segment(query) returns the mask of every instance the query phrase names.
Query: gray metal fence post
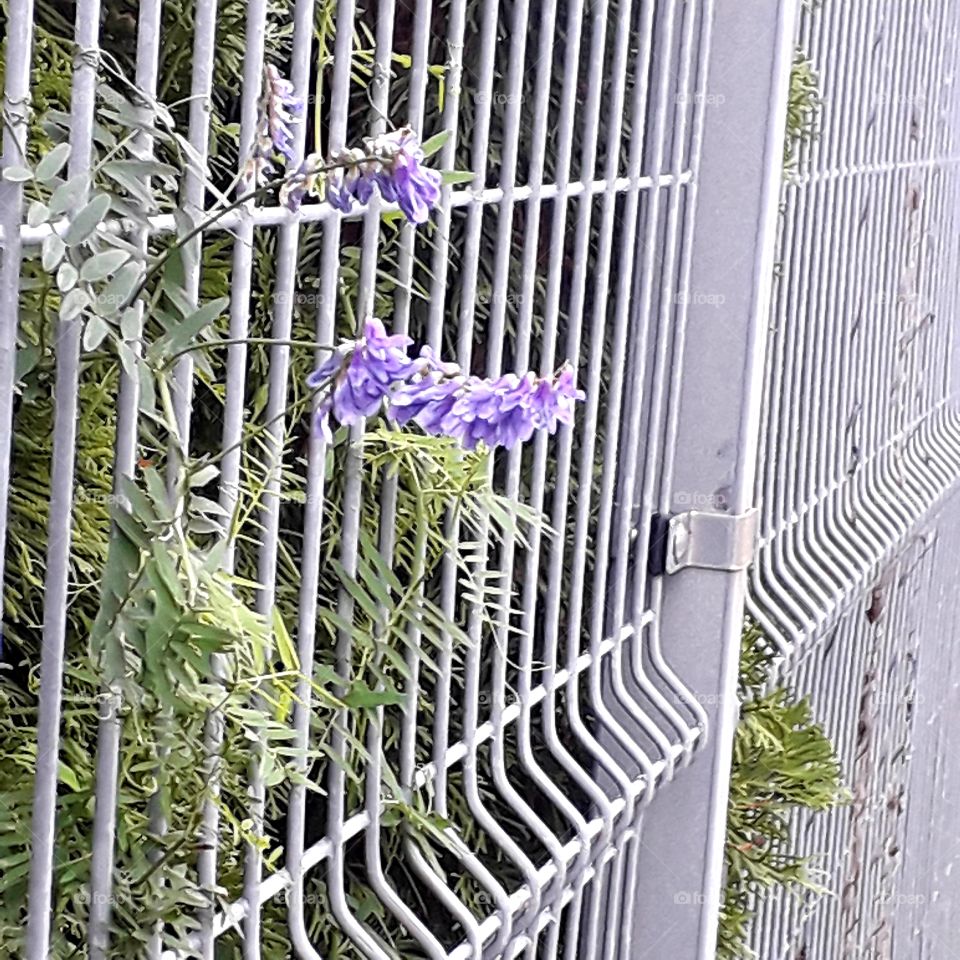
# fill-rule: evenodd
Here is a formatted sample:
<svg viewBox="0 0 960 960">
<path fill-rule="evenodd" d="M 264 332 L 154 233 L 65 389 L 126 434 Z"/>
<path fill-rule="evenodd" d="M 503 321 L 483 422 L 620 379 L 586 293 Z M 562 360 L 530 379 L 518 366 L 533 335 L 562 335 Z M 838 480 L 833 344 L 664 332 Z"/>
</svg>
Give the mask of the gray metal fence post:
<svg viewBox="0 0 960 960">
<path fill-rule="evenodd" d="M 682 378 L 676 360 L 667 413 L 667 442 L 659 499 L 660 512 L 675 515 L 696 511 L 734 518 L 751 508 L 759 425 L 760 387 L 771 284 L 788 88 L 797 0 L 716 0 L 706 97 L 700 173 L 691 187 L 696 219 L 691 243 L 689 279 L 677 293 L 674 354 L 682 365 Z M 633 926 L 619 955 L 634 960 L 713 960 L 721 893 L 726 809 L 732 741 L 738 713 L 736 687 L 745 580 L 744 569 L 711 569 L 693 564 L 667 574 L 652 589 L 662 592 L 659 636 L 663 656 L 697 698 L 708 716 L 707 737 L 696 761 L 661 789 L 671 794 L 647 808 L 640 840 L 640 872 Z M 704 526 L 692 528 L 689 557 L 696 563 L 733 567 L 741 560 L 727 550 L 748 526 L 707 518 Z M 675 519 L 674 547 L 681 550 L 683 529 Z"/>
</svg>

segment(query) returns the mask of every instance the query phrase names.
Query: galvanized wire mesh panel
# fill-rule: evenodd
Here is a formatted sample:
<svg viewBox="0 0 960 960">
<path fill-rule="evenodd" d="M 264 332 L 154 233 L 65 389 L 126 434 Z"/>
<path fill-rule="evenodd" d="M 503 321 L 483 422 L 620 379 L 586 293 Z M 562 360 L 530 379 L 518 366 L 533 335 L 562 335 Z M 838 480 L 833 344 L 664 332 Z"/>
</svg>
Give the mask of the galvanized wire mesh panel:
<svg viewBox="0 0 960 960">
<path fill-rule="evenodd" d="M 956 500 L 950 500 L 960 466 L 954 330 L 957 298 L 957 9 L 954 3 L 878 2 L 812 5 L 803 11 L 796 40 L 819 76 L 821 98 L 815 139 L 801 147 L 783 190 L 777 275 L 767 360 L 758 501 L 761 513 L 760 551 L 752 572 L 748 609 L 785 657 L 781 679 L 811 700 L 843 763 L 853 803 L 823 815 L 793 817 L 794 853 L 812 856 L 829 894 L 823 898 L 777 894 L 762 909 L 754 931 L 754 947 L 761 958 L 823 958 L 873 956 L 941 956 L 947 948 L 942 905 L 951 901 L 956 847 L 949 752 L 955 664 L 952 635 L 957 613 L 951 586 L 957 577 Z"/>
<path fill-rule="evenodd" d="M 951 5 L 881 3 L 809 8 L 803 18 L 799 39 L 821 77 L 822 99 L 816 139 L 800 148 L 798 167 L 784 188 L 778 276 L 767 366 L 761 478 L 757 496 L 762 511 L 760 552 L 752 574 L 752 613 L 785 652 L 812 633 L 821 634 L 872 581 L 908 531 L 952 487 L 958 465 L 952 312 L 956 301 L 956 89 L 951 81 L 956 61 L 955 11 Z"/>
</svg>

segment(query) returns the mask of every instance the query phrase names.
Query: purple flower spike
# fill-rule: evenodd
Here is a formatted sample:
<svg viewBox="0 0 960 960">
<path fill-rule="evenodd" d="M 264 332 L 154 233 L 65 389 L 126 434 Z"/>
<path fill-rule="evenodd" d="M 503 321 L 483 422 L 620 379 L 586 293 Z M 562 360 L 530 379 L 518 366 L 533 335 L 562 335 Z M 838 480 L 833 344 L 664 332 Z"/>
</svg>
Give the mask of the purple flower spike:
<svg viewBox="0 0 960 960">
<path fill-rule="evenodd" d="M 332 351 L 330 355 L 317 370 L 313 371 L 306 379 L 307 386 L 311 389 L 317 389 L 322 387 L 341 370 L 351 355 L 355 346 L 355 342 L 349 342 Z"/>
<path fill-rule="evenodd" d="M 412 420 L 420 425 L 427 433 L 438 434 L 442 433 L 440 424 L 457 400 L 458 393 L 462 390 L 463 378 L 451 379 L 443 379 L 435 375 L 431 375 L 400 385 L 392 394 L 389 404 L 389 414 L 399 425 L 404 425 Z"/>
<path fill-rule="evenodd" d="M 388 335 L 379 319 L 370 319 L 365 325 L 364 336 L 358 340 L 345 343 L 323 364 L 307 378 L 307 385 L 313 389 L 319 388 L 332 379 L 332 389 L 318 410 L 317 425 L 323 436 L 329 440 L 328 418 L 330 414 L 341 424 L 350 425 L 376 413 L 384 399 L 395 385 L 408 379 L 416 373 L 417 363 L 409 358 L 406 349 L 412 342 L 409 337 L 401 335 Z"/>
<path fill-rule="evenodd" d="M 293 212 L 298 211 L 304 199 L 308 194 L 316 195 L 318 190 L 319 174 L 322 162 L 318 154 L 309 154 L 301 164 L 296 173 L 282 184 L 279 193 L 280 204 Z"/>
<path fill-rule="evenodd" d="M 419 362 L 419 366 L 422 370 L 437 373 L 447 377 L 456 377 L 461 375 L 461 371 L 459 365 L 453 362 L 444 361 L 430 346 L 426 345 L 421 348 Z"/>
<path fill-rule="evenodd" d="M 386 401 L 388 415 L 400 426 L 415 422 L 428 434 L 452 437 L 470 451 L 482 443 L 490 449 L 501 446 L 509 449 L 530 439 L 536 429 L 555 433 L 558 424 L 572 424 L 575 404 L 586 396 L 575 387 L 573 367 L 565 364 L 554 377 L 537 378 L 532 371 L 520 376 L 511 372 L 495 378 L 465 377 L 457 365 L 445 362 L 429 347 L 424 347 L 418 359 L 412 361 L 407 352 L 411 339 L 401 335 L 388 335 L 380 321 L 373 318 L 366 323 L 363 338 L 342 344 L 306 381 L 312 389 L 331 386 L 317 413 L 317 429 L 329 440 L 329 415 L 347 426 L 376 413 Z"/>
<path fill-rule="evenodd" d="M 264 82 L 263 93 L 260 101 L 258 125 L 252 155 L 243 166 L 242 189 L 247 190 L 254 186 L 262 186 L 275 168 L 272 162 L 278 155 L 284 158 L 284 163 L 295 163 L 293 126 L 300 121 L 300 115 L 304 108 L 303 102 L 295 96 L 292 83 L 284 78 L 273 65 L 266 65 L 264 72 Z"/>
<path fill-rule="evenodd" d="M 313 371 L 306 379 L 307 387 L 313 390 L 328 388 L 323 400 L 316 410 L 315 419 L 315 430 L 328 443 L 332 442 L 332 435 L 329 425 L 329 417 L 332 407 L 332 381 L 348 361 L 355 345 L 353 342 L 342 345 L 333 351 L 317 370 Z"/>
<path fill-rule="evenodd" d="M 266 131 L 275 151 L 285 157 L 288 162 L 295 162 L 292 125 L 299 122 L 298 116 L 303 110 L 303 102 L 294 95 L 293 84 L 281 76 L 277 68 L 268 64 L 265 68 L 265 84 L 263 102 L 263 109 Z"/>
<path fill-rule="evenodd" d="M 364 193 L 368 199 L 371 191 L 359 187 L 362 181 L 361 162 L 365 154 L 360 149 L 343 149 L 332 155 L 331 164 L 337 166 L 326 174 L 326 198 L 330 205 L 346 213 L 350 212 L 359 194 Z"/>
<path fill-rule="evenodd" d="M 357 344 L 345 372 L 338 377 L 333 396 L 333 412 L 339 422 L 349 425 L 377 412 L 384 398 L 395 384 L 408 378 L 415 372 L 415 363 L 407 356 L 406 349 L 412 342 L 410 338 L 402 335 L 387 335 L 380 320 L 372 319 L 365 324 L 365 335 Z"/>
</svg>

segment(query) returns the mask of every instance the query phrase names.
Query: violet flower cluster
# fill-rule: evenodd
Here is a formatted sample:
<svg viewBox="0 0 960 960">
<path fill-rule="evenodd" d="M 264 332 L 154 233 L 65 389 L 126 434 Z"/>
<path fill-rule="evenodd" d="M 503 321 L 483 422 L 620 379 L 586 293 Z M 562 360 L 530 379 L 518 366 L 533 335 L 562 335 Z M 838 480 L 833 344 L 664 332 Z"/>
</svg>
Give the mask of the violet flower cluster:
<svg viewBox="0 0 960 960">
<path fill-rule="evenodd" d="M 491 379 L 465 375 L 456 364 L 443 362 L 429 347 L 424 347 L 417 359 L 411 359 L 406 351 L 413 341 L 404 335 L 388 335 L 380 321 L 373 318 L 366 323 L 363 338 L 342 344 L 306 381 L 311 388 L 327 390 L 317 412 L 316 429 L 330 441 L 330 416 L 343 425 L 353 424 L 385 407 L 387 415 L 401 426 L 415 421 L 427 434 L 453 437 L 467 449 L 473 450 L 482 442 L 487 448 L 510 447 L 529 440 L 535 431 L 544 429 L 553 434 L 559 424 L 572 424 L 576 402 L 584 399 L 584 393 L 575 387 L 573 369 L 567 364 L 553 377 L 537 377 L 532 371 L 521 376 L 510 373 Z"/>
<path fill-rule="evenodd" d="M 406 127 L 365 140 L 363 150 L 354 149 L 338 151 L 330 160 L 343 165 L 326 176 L 326 198 L 331 205 L 344 212 L 350 212 L 355 202 L 366 205 L 376 188 L 385 201 L 397 203 L 406 218 L 414 224 L 425 223 L 439 198 L 442 179 L 440 173 L 423 165 L 425 157 L 417 135 L 411 128 Z"/>
<path fill-rule="evenodd" d="M 367 204 L 376 189 L 387 202 L 396 202 L 406 219 L 415 224 L 424 224 L 439 199 L 442 178 L 439 172 L 423 165 L 425 156 L 416 133 L 409 127 L 365 139 L 363 148 L 338 149 L 326 160 L 317 153 L 308 154 L 294 171 L 289 168 L 296 163 L 293 126 L 301 121 L 305 103 L 295 95 L 294 86 L 272 65 L 266 65 L 264 73 L 264 86 L 259 108 L 257 133 L 252 155 L 245 165 L 241 181 L 243 191 L 267 185 L 268 175 L 276 171 L 275 163 L 280 163 L 288 172 L 280 187 L 279 202 L 295 213 L 308 195 L 323 197 L 334 207 L 348 214 L 356 203 Z"/>
</svg>

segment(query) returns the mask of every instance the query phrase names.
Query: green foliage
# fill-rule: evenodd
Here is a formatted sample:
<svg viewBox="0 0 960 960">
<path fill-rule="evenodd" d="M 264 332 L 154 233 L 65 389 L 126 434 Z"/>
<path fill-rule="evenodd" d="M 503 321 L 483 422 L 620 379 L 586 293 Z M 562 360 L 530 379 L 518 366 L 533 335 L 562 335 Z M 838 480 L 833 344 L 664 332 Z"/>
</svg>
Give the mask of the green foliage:
<svg viewBox="0 0 960 960">
<path fill-rule="evenodd" d="M 825 811 L 848 799 L 835 750 L 820 725 L 814 722 L 809 702 L 782 688 L 763 694 L 770 655 L 761 632 L 752 625 L 744 633 L 741 663 L 741 719 L 735 735 L 727 825 L 726 883 L 720 921 L 717 957 L 721 960 L 750 957 L 748 946 L 750 925 L 759 899 L 773 886 L 816 891 L 809 859 L 790 853 L 792 817 L 797 810 Z"/>
<path fill-rule="evenodd" d="M 795 53 L 791 74 L 788 99 L 786 131 L 784 147 L 784 168 L 789 171 L 795 170 L 799 159 L 800 146 L 813 140 L 816 134 L 816 119 L 821 104 L 819 92 L 820 80 L 811 60 L 799 48 Z"/>
</svg>

